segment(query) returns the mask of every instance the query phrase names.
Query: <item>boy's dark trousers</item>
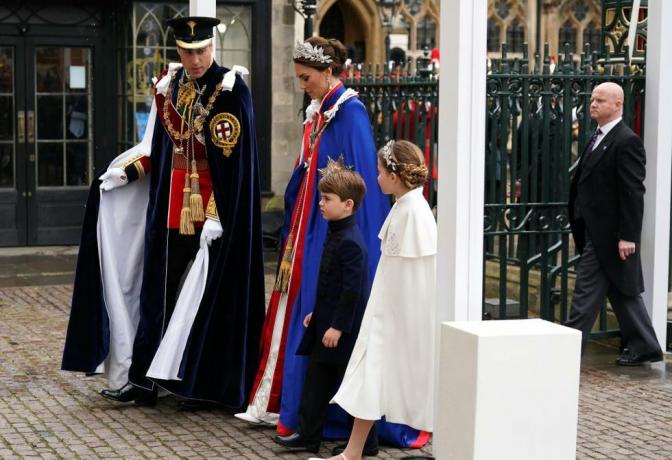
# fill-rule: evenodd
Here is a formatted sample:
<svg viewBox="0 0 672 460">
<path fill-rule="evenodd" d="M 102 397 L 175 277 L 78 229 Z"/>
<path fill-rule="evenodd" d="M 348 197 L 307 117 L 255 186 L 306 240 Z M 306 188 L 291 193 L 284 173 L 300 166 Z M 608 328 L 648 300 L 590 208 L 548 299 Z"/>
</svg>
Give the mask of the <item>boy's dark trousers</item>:
<svg viewBox="0 0 672 460">
<path fill-rule="evenodd" d="M 347 363 L 338 363 L 318 362 L 313 353 L 310 357 L 299 410 L 299 425 L 298 432 L 305 441 L 305 445 L 309 447 L 319 447 L 322 440 L 323 425 L 327 417 L 329 403 L 338 389 L 347 368 Z M 373 448 L 378 446 L 378 441 L 374 425 L 366 441 L 365 449 Z"/>
</svg>

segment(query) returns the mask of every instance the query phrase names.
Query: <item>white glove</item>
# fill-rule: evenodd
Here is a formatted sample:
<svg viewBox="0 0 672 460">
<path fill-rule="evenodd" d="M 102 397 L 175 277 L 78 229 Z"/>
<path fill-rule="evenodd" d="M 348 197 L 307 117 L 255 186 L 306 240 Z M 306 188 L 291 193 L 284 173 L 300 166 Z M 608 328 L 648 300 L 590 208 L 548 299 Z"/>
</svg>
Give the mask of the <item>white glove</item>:
<svg viewBox="0 0 672 460">
<path fill-rule="evenodd" d="M 102 182 L 100 185 L 100 189 L 104 191 L 109 191 L 113 189 L 128 184 L 128 179 L 124 170 L 118 167 L 114 167 L 109 169 L 103 174 L 99 177 Z"/>
<path fill-rule="evenodd" d="M 203 226 L 200 238 L 201 246 L 202 248 L 206 243 L 209 247 L 212 241 L 222 236 L 223 232 L 223 229 L 220 222 L 214 219 L 207 218 Z"/>
</svg>

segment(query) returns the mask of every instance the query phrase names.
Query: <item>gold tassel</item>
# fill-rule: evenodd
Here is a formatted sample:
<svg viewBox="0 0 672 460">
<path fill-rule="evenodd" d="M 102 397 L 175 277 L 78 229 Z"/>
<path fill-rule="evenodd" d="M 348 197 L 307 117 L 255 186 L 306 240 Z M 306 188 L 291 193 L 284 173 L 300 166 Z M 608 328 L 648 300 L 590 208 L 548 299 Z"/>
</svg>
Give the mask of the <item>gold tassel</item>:
<svg viewBox="0 0 672 460">
<path fill-rule="evenodd" d="M 288 238 L 282 260 L 279 267 L 274 288 L 274 291 L 283 292 L 287 292 L 291 271 L 291 261 L 293 249 L 293 238 L 291 234 Z"/>
<path fill-rule="evenodd" d="M 204 222 L 205 216 L 202 196 L 200 192 L 199 175 L 196 168 L 196 161 L 192 159 L 192 172 L 190 176 L 191 180 L 191 194 L 189 199 L 191 214 L 191 218 L 193 222 Z"/>
<path fill-rule="evenodd" d="M 183 190 L 183 202 L 181 211 L 180 216 L 180 225 L 179 234 L 184 235 L 195 235 L 195 230 L 191 216 L 191 210 L 189 205 L 190 201 L 191 189 L 189 186 L 189 174 L 185 174 L 185 184 Z"/>
</svg>

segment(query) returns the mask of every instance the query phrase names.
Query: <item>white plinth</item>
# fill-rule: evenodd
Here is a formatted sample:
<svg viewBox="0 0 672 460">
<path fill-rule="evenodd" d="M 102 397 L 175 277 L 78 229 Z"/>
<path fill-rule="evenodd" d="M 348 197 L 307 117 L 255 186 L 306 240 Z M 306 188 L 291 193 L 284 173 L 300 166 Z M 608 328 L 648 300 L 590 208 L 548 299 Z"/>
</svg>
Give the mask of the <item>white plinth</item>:
<svg viewBox="0 0 672 460">
<path fill-rule="evenodd" d="M 437 459 L 527 460 L 574 460 L 576 456 L 576 434 L 577 426 L 581 335 L 579 331 L 538 319 L 471 322 L 452 322 L 441 324 L 441 335 L 437 412 L 433 445 Z"/>
</svg>

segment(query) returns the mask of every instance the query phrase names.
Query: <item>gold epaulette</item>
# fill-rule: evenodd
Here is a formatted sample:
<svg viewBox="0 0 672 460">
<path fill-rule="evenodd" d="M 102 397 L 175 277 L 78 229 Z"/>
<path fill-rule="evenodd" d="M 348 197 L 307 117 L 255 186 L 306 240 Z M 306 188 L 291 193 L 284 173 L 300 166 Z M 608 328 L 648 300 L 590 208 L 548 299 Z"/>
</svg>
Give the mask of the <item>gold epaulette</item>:
<svg viewBox="0 0 672 460">
<path fill-rule="evenodd" d="M 210 218 L 215 220 L 219 222 L 220 221 L 214 197 L 214 193 L 211 193 L 205 212 L 205 214 L 206 218 Z"/>
</svg>

